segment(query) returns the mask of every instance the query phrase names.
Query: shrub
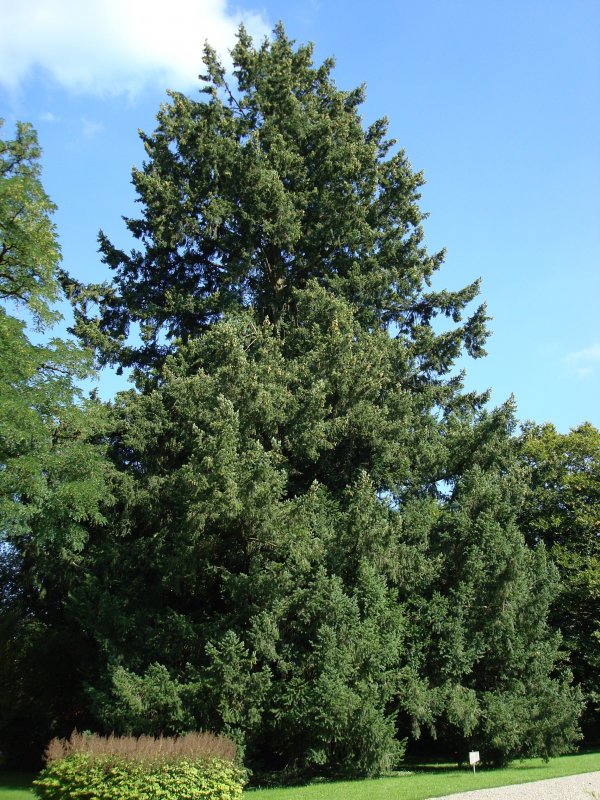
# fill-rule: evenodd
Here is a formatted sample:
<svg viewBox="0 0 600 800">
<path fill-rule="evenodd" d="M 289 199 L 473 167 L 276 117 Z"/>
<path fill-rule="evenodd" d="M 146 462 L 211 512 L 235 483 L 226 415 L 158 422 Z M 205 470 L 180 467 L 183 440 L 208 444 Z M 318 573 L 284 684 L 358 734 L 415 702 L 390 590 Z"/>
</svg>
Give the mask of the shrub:
<svg viewBox="0 0 600 800">
<path fill-rule="evenodd" d="M 234 763 L 235 746 L 226 739 L 208 734 L 189 734 L 180 738 L 124 737 L 104 737 L 75 734 L 68 740 L 53 740 L 47 751 L 47 765 L 34 784 L 34 793 L 42 800 L 159 800 L 234 800 L 241 797 L 246 775 L 244 770 Z M 219 757 L 214 753 L 219 750 Z"/>
<path fill-rule="evenodd" d="M 176 737 L 156 737 L 144 735 L 138 737 L 128 736 L 102 736 L 74 731 L 69 739 L 52 739 L 44 754 L 45 763 L 50 763 L 76 753 L 97 756 L 118 756 L 137 761 L 145 761 L 157 759 L 186 759 L 191 760 L 216 758 L 227 761 L 234 761 L 236 756 L 236 745 L 225 737 L 205 732 L 192 732 Z"/>
</svg>

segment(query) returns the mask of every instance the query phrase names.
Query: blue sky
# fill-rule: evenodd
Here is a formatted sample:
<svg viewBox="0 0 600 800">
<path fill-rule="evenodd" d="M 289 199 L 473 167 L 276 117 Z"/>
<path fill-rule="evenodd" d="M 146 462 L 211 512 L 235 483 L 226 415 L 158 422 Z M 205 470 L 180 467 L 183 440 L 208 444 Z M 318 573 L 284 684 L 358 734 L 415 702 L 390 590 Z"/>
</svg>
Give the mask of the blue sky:
<svg viewBox="0 0 600 800">
<path fill-rule="evenodd" d="M 520 418 L 552 422 L 563 432 L 587 419 L 600 427 L 600 3 L 595 0 L 387 0 L 331 2 L 324 0 L 273 0 L 228 4 L 222 0 L 88 0 L 0 0 L 0 110 L 9 136 L 16 119 L 33 122 L 43 147 L 44 185 L 59 208 L 56 218 L 66 268 L 80 280 L 96 281 L 108 277 L 96 251 L 100 227 L 118 244 L 128 245 L 120 216 L 136 214 L 129 171 L 144 158 L 136 130 L 150 130 L 167 87 L 196 94 L 202 43 L 206 38 L 225 54 L 240 20 L 260 39 L 282 18 L 289 34 L 299 41 L 315 41 L 317 61 L 333 54 L 337 60 L 335 79 L 342 89 L 366 82 L 365 123 L 386 114 L 394 137 L 426 179 L 421 205 L 429 214 L 425 234 L 431 251 L 446 246 L 448 254 L 438 285 L 456 289 L 478 276 L 493 319 L 487 359 L 465 363 L 469 388 L 491 388 L 496 405 L 514 393 Z M 115 390 L 113 378 L 101 382 L 104 397 Z"/>
</svg>

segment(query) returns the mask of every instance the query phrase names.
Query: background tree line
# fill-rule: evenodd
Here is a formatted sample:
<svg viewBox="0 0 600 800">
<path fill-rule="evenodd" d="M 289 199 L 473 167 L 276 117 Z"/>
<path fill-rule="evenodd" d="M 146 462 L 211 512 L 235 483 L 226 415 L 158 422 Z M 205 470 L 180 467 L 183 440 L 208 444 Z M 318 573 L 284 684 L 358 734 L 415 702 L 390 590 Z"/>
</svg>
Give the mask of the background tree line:
<svg viewBox="0 0 600 800">
<path fill-rule="evenodd" d="M 332 61 L 314 66 L 311 46 L 295 46 L 279 25 L 272 40 L 256 48 L 242 28 L 233 52 L 233 86 L 212 49 L 206 47 L 202 102 L 172 92 L 152 134 L 143 136 L 148 161 L 132 174 L 143 214 L 125 223 L 137 246 L 128 254 L 100 234 L 101 253 L 114 274 L 111 283 L 85 286 L 61 270 L 50 202 L 41 187 L 38 142 L 30 126 L 20 125 L 15 139 L 1 141 L 0 218 L 0 340 L 1 678 L 0 750 L 13 762 L 37 758 L 49 736 L 80 728 L 128 733 L 176 733 L 199 728 L 226 733 L 241 744 L 252 769 L 294 773 L 376 773 L 396 765 L 407 747 L 462 757 L 472 747 L 496 763 L 518 756 L 558 754 L 578 741 L 580 718 L 589 739 L 597 735 L 600 672 L 598 494 L 600 433 L 589 424 L 561 436 L 551 425 L 519 427 L 511 401 L 490 411 L 486 396 L 467 391 L 454 363 L 464 353 L 481 358 L 488 333 L 485 306 L 475 306 L 478 282 L 457 290 L 431 288 L 445 254 L 426 252 L 418 200 L 423 178 L 388 137 L 386 119 L 364 127 L 360 114 L 365 90 L 340 91 L 332 80 Z M 39 324 L 48 324 L 61 285 L 72 301 L 79 347 L 66 342 L 32 343 L 10 304 L 24 303 Z M 76 380 L 90 368 L 90 352 L 98 364 L 132 369 L 134 387 L 106 404 L 78 393 Z"/>
</svg>

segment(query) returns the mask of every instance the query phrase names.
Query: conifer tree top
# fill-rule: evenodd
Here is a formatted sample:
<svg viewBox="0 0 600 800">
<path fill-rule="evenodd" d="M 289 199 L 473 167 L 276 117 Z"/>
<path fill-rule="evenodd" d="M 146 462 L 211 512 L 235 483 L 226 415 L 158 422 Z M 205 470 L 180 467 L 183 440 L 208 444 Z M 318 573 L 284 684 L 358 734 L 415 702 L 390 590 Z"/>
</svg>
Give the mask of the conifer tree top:
<svg viewBox="0 0 600 800">
<path fill-rule="evenodd" d="M 404 152 L 387 136 L 388 120 L 380 119 L 364 128 L 359 111 L 365 96 L 364 86 L 342 92 L 332 79 L 333 60 L 314 66 L 312 45 L 295 46 L 280 23 L 271 39 L 256 47 L 242 26 L 232 51 L 233 79 L 228 77 L 214 50 L 205 46 L 202 98 L 198 100 L 173 92 L 158 113 L 156 129 L 150 134 L 141 134 L 148 157 L 142 169 L 133 169 L 133 180 L 142 208 L 141 217 L 125 221 L 139 246 L 129 254 L 117 248 L 101 232 L 100 245 L 104 260 L 115 272 L 112 286 L 70 287 L 79 309 L 79 334 L 99 348 L 101 361 L 143 367 L 156 366 L 179 343 L 197 335 L 226 313 L 251 306 L 259 319 L 276 323 L 295 310 L 294 292 L 314 281 L 350 302 L 364 328 L 386 327 L 407 339 L 428 376 L 445 374 L 464 347 L 473 356 L 482 355 L 486 333 L 483 307 L 447 334 L 434 337 L 430 323 L 440 313 L 460 324 L 465 306 L 478 295 L 478 281 L 458 291 L 431 291 L 431 278 L 443 261 L 443 253 L 428 254 L 423 244 L 422 213 L 417 205 L 423 174 L 414 172 Z M 142 344 L 137 348 L 126 343 L 132 322 L 140 325 Z M 85 311 L 90 297 L 99 303 L 100 315 L 93 321 Z"/>
</svg>

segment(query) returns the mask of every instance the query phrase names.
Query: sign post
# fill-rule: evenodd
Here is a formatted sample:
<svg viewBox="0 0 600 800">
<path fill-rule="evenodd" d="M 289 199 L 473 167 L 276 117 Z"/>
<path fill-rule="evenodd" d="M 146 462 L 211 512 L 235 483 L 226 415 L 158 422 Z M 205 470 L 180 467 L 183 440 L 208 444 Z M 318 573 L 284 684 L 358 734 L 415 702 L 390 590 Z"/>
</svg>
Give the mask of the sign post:
<svg viewBox="0 0 600 800">
<path fill-rule="evenodd" d="M 476 768 L 476 764 L 480 762 L 480 758 L 479 751 L 470 751 L 469 754 L 469 762 L 471 766 L 472 764 L 473 769 L 473 773 L 475 776 Z"/>
</svg>

